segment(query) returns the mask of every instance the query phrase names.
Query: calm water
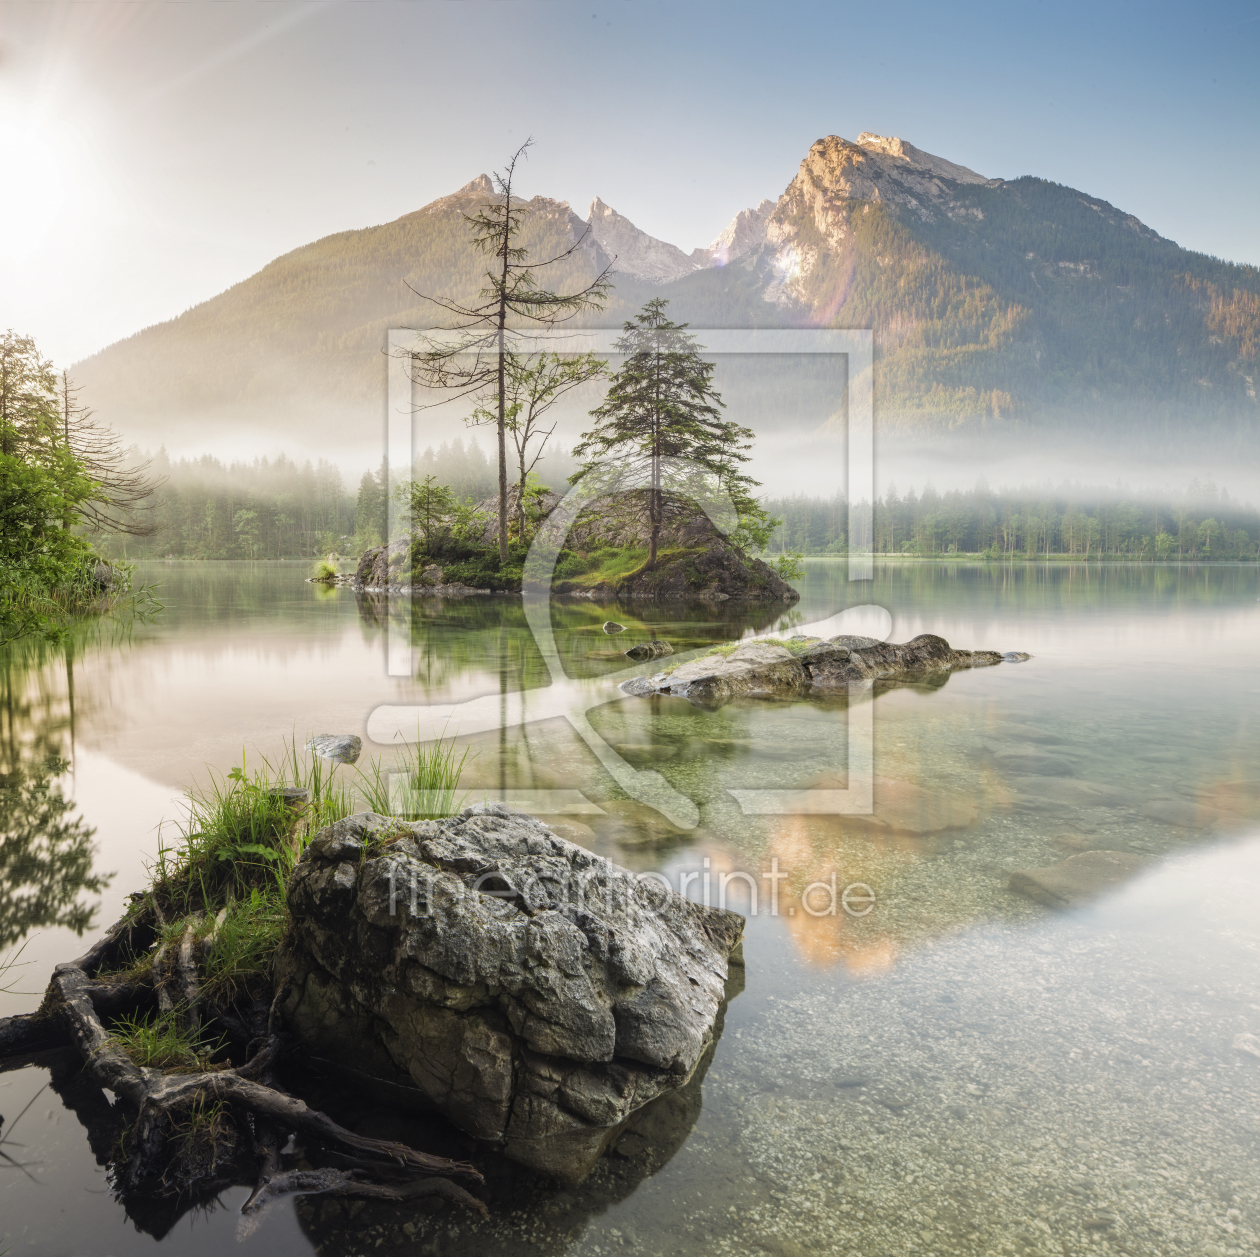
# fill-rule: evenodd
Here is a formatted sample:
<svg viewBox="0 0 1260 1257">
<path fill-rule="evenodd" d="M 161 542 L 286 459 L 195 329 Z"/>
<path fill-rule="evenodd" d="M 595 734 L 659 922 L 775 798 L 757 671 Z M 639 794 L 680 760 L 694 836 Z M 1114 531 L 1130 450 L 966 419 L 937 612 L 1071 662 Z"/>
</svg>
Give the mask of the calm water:
<svg viewBox="0 0 1260 1257">
<path fill-rule="evenodd" d="M 715 898 L 722 873 L 746 872 L 760 894 L 712 1059 L 685 1091 L 650 1109 L 582 1187 L 560 1190 L 482 1157 L 493 1192 L 489 1224 L 446 1213 L 318 1200 L 280 1202 L 249 1235 L 237 1226 L 244 1186 L 210 1201 L 118 1201 L 107 1163 L 121 1117 L 69 1060 L 53 1056 L 0 1074 L 0 1249 L 25 1254 L 203 1253 L 611 1253 L 1248 1254 L 1260 1248 L 1260 727 L 1260 572 L 1251 567 L 883 566 L 872 585 L 848 585 L 839 563 L 808 563 L 800 602 L 789 614 L 703 609 L 629 619 L 624 609 L 578 605 L 552 611 L 562 677 L 554 681 L 515 601 L 482 599 L 398 609 L 305 584 L 301 565 L 152 564 L 168 610 L 126 638 L 101 629 L 55 651 L 18 650 L 0 663 L 0 740 L 9 806 L 0 841 L 0 951 L 26 942 L 15 994 L 0 996 L 0 1015 L 35 1007 L 53 961 L 79 954 L 138 886 L 188 781 L 315 732 L 366 732 L 378 710 L 455 707 L 447 726 L 472 748 L 465 785 L 475 797 L 543 790 L 560 831 L 633 868 L 657 870 Z M 682 649 L 817 621 L 858 603 L 887 608 L 893 641 L 931 630 L 966 648 L 1030 651 L 1031 662 L 955 674 L 942 685 L 894 687 L 862 701 L 739 702 L 709 714 L 676 699 L 623 699 L 608 678 L 624 666 L 616 647 L 653 631 Z M 1135 853 L 1147 862 L 1133 882 L 1086 910 L 1059 914 L 1007 889 L 1008 875 L 1095 848 Z M 872 729 L 877 808 L 873 817 L 746 815 L 730 791 L 841 785 L 864 705 Z M 609 747 L 621 774 L 652 771 L 698 809 L 699 824 L 682 828 L 626 794 L 609 768 Z M 455 1149 L 453 1132 L 351 1108 L 328 1096 L 346 1122 Z M 868 915 L 827 912 L 831 877 L 875 892 Z M 486 729 L 471 715 L 478 700 L 525 716 L 514 728 Z M 389 639 L 409 645 L 412 677 L 388 676 Z M 551 701 L 564 689 L 590 722 L 584 734 Z M 733 880 L 729 904 L 750 911 L 745 881 Z M 610 616 L 630 626 L 623 639 L 601 633 Z M 887 624 L 884 613 L 865 612 L 856 627 Z"/>
</svg>

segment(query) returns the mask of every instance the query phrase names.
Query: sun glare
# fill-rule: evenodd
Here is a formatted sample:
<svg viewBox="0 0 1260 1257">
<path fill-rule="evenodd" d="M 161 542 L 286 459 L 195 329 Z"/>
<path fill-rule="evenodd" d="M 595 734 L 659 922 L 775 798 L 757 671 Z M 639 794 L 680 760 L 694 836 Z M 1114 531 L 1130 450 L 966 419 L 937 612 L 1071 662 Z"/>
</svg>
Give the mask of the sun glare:
<svg viewBox="0 0 1260 1257">
<path fill-rule="evenodd" d="M 0 117 L 0 152 L 5 153 L 6 183 L 20 194 L 0 198 L 0 254 L 11 260 L 21 260 L 42 244 L 50 232 L 58 228 L 63 210 L 67 208 L 82 166 L 74 137 L 62 127 L 35 119 Z"/>
</svg>

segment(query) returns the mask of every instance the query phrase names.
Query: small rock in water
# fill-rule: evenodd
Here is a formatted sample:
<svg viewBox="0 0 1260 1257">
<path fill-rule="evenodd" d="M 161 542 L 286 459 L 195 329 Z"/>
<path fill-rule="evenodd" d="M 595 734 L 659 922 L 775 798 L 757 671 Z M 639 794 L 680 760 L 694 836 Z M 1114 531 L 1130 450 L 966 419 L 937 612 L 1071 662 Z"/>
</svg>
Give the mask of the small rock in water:
<svg viewBox="0 0 1260 1257">
<path fill-rule="evenodd" d="M 648 642 L 639 643 L 624 652 L 627 657 L 637 662 L 653 659 L 673 654 L 673 648 L 669 643 L 661 639 L 655 639 Z"/>
<path fill-rule="evenodd" d="M 322 758 L 342 763 L 351 764 L 356 762 L 362 752 L 362 740 L 356 735 L 325 735 L 314 735 L 306 744 L 306 749 Z"/>
<path fill-rule="evenodd" d="M 1025 652 L 1014 651 L 1003 653 L 1002 658 L 1004 662 L 1013 663 L 1028 661 L 1032 656 Z"/>
<path fill-rule="evenodd" d="M 602 626 L 604 633 L 610 635 L 620 633 L 625 631 L 626 626 L 616 622 L 610 621 L 606 621 Z"/>
<path fill-rule="evenodd" d="M 653 678 L 635 677 L 620 684 L 619 689 L 624 693 L 631 696 L 642 696 L 654 693 L 660 688 Z"/>
<path fill-rule="evenodd" d="M 1221 814 L 1209 808 L 1185 801 L 1156 799 L 1142 805 L 1139 809 L 1140 814 L 1145 818 L 1159 821 L 1186 829 L 1204 829 L 1221 819 Z"/>
</svg>

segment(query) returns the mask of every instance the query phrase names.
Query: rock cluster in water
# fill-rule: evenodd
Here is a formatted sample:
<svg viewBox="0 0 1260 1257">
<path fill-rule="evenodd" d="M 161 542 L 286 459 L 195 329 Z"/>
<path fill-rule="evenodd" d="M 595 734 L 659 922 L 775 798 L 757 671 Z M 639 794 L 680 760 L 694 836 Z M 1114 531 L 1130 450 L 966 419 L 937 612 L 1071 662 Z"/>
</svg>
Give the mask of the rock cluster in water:
<svg viewBox="0 0 1260 1257">
<path fill-rule="evenodd" d="M 641 695 L 659 693 L 685 697 L 698 706 L 714 708 L 740 696 L 787 696 L 812 690 L 841 690 L 856 682 L 905 679 L 926 674 L 1026 660 L 1027 654 L 958 650 L 938 635 L 922 634 L 903 644 L 886 643 L 867 637 L 841 635 L 828 640 L 805 638 L 791 639 L 805 648 L 796 652 L 783 645 L 754 641 L 743 644 L 727 655 L 709 655 L 684 663 L 672 671 L 625 682 L 621 688 L 625 693 Z"/>
<path fill-rule="evenodd" d="M 733 912 L 701 906 L 558 837 L 538 821 L 495 804 L 467 809 L 456 818 L 408 824 L 367 813 L 328 826 L 312 841 L 291 877 L 288 896 L 292 922 L 280 963 L 287 1025 L 319 1055 L 396 1086 L 397 1097 L 434 1106 L 475 1138 L 498 1143 L 510 1158 L 565 1179 L 581 1179 L 633 1112 L 687 1082 L 710 1043 L 723 998 L 730 954 L 741 936 L 744 919 Z"/>
</svg>

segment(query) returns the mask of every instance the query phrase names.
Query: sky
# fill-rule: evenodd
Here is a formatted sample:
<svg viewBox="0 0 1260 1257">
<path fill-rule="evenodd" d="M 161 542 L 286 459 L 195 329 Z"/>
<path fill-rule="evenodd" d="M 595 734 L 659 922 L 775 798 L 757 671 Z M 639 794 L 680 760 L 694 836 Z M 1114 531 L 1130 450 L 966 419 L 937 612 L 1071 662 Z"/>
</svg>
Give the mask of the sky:
<svg viewBox="0 0 1260 1257">
<path fill-rule="evenodd" d="M 286 251 L 333 232 L 390 221 L 498 167 L 528 135 L 534 137 L 522 190 L 569 200 L 582 216 L 596 194 L 650 233 L 688 249 L 710 242 L 739 209 L 782 192 L 815 138 L 869 131 L 896 136 L 992 177 L 1042 176 L 1107 199 L 1189 248 L 1260 265 L 1260 163 L 1255 160 L 1260 104 L 1260 10 L 1253 4 L 736 4 L 629 2 L 413 2 L 43 3 L 3 0 L 0 17 L 0 324 L 28 334 L 63 365 L 223 291 Z"/>
</svg>

